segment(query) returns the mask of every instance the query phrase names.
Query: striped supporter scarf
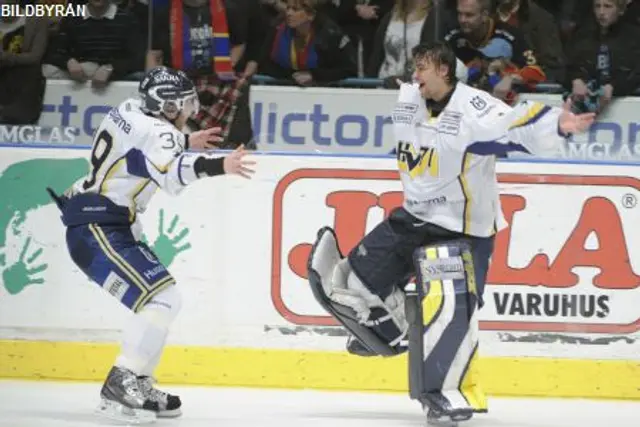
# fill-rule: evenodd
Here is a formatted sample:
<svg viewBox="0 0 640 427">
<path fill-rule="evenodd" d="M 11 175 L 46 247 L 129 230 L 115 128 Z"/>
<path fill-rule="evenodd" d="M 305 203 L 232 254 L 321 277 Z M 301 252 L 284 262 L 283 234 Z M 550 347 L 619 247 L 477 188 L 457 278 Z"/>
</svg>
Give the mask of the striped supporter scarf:
<svg viewBox="0 0 640 427">
<path fill-rule="evenodd" d="M 209 0 L 211 19 L 211 24 L 213 29 L 213 33 L 211 39 L 211 51 L 215 53 L 212 62 L 212 71 L 222 80 L 226 80 L 233 79 L 234 75 L 230 54 L 230 46 L 228 26 L 226 11 L 222 0 Z M 177 69 L 185 70 L 191 67 L 193 60 L 191 55 L 190 36 L 190 24 L 188 18 L 184 12 L 182 0 L 171 0 L 170 11 L 170 22 L 172 38 L 171 49 L 173 66 Z"/>
<path fill-rule="evenodd" d="M 276 35 L 271 50 L 271 59 L 283 68 L 293 70 L 311 70 L 317 68 L 318 60 L 317 53 L 315 49 L 314 38 L 313 32 L 310 33 L 305 42 L 305 45 L 300 49 L 297 48 L 295 42 L 295 31 L 284 24 L 278 26 Z"/>
</svg>

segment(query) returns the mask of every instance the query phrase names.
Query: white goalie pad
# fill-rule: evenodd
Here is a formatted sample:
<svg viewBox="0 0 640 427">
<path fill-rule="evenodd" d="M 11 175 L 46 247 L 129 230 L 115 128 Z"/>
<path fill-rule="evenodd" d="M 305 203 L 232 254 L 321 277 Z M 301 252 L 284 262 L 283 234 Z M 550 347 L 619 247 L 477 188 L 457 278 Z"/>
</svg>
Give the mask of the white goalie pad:
<svg viewBox="0 0 640 427">
<path fill-rule="evenodd" d="M 339 249 L 335 234 L 331 232 L 321 230 L 318 234 L 318 238 L 314 246 L 309 259 L 309 270 L 313 270 L 319 277 L 324 293 L 328 297 L 333 293 L 334 285 L 334 281 L 343 282 L 346 284 L 346 278 L 348 274 L 344 267 L 336 268 L 341 261 L 343 261 L 343 257 Z"/>
<path fill-rule="evenodd" d="M 319 231 L 317 239 L 312 249 L 308 265 L 308 273 L 309 281 L 316 300 L 366 347 L 375 354 L 391 356 L 399 353 L 395 346 L 403 339 L 408 327 L 404 314 L 404 295 L 393 294 L 384 302 L 378 297 L 367 290 L 352 273 L 346 258 L 341 254 L 334 231 L 327 226 Z M 392 303 L 390 308 L 385 302 Z M 399 316 L 398 311 L 402 312 Z"/>
</svg>

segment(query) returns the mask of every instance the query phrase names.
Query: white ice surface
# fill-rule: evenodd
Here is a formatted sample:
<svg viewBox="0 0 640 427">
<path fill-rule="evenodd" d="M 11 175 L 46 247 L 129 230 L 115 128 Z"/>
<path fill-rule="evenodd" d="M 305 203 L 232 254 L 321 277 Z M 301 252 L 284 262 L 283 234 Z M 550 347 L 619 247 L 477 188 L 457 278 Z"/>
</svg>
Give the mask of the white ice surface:
<svg viewBox="0 0 640 427">
<path fill-rule="evenodd" d="M 279 427 L 380 427 L 425 426 L 425 419 L 417 403 L 402 394 L 376 394 L 333 392 L 167 386 L 163 388 L 182 397 L 184 415 L 178 419 L 157 421 L 156 426 L 209 427 L 247 426 L 252 427 L 274 426 Z M 98 401 L 100 384 L 8 381 L 0 381 L 0 427 L 71 427 L 107 425 L 112 424 L 97 417 L 92 413 Z M 588 401 L 580 400 L 494 399 L 490 399 L 490 412 L 460 425 L 467 427 L 640 427 L 640 402 Z"/>
</svg>

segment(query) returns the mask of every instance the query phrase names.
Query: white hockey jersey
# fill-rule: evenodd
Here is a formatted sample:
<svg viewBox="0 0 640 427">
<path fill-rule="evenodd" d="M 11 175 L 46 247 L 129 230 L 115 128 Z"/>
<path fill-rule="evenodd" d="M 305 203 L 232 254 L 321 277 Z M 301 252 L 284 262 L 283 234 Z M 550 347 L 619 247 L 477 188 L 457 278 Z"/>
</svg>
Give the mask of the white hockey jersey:
<svg viewBox="0 0 640 427">
<path fill-rule="evenodd" d="M 171 194 L 176 195 L 191 182 L 197 179 L 192 166 L 198 155 L 185 152 L 185 135 L 168 122 L 144 114 L 140 108 L 140 99 L 128 99 L 109 112 L 95 132 L 91 156 L 91 167 L 88 175 L 77 182 L 64 194 L 68 197 L 90 193 L 105 196 L 115 204 L 129 209 L 131 222 L 135 219 L 136 214 L 144 211 L 151 198 L 158 188 L 162 188 Z"/>
<path fill-rule="evenodd" d="M 533 102 L 523 102 L 512 108 L 489 94 L 458 82 L 447 105 L 437 117 L 430 116 L 417 84 L 403 84 L 392 115 L 397 146 L 397 160 L 404 191 L 404 208 L 420 220 L 436 224 L 449 230 L 480 237 L 490 236 L 506 225 L 500 205 L 495 165 L 497 157 L 503 157 L 511 151 L 541 155 L 556 149 L 565 137 L 558 133 L 558 120 L 561 109 Z"/>
</svg>

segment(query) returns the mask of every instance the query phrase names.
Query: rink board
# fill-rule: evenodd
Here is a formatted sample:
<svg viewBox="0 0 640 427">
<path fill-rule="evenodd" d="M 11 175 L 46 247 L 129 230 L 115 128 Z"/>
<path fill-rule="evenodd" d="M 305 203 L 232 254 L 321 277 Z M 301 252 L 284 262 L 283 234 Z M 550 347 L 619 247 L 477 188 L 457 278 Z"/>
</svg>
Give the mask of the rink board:
<svg viewBox="0 0 640 427">
<path fill-rule="evenodd" d="M 314 300 L 305 277 L 306 260 L 317 230 L 326 224 L 335 227 L 345 253 L 402 200 L 393 159 L 290 155 L 255 155 L 259 168 L 253 181 L 224 177 L 194 183 L 177 200 L 159 192 L 142 219 L 146 239 L 176 278 L 184 296 L 183 308 L 169 336 L 169 346 L 158 373 L 159 380 L 177 383 L 364 390 L 405 391 L 407 386 L 406 359 L 361 359 L 344 353 L 345 335 Z M 514 395 L 640 398 L 640 345 L 638 341 L 640 325 L 640 235 L 634 230 L 640 219 L 637 203 L 640 193 L 639 171 L 632 166 L 511 162 L 498 164 L 503 211 L 510 226 L 498 234 L 481 317 L 481 369 L 487 391 L 494 395 Z M 126 310 L 76 270 L 67 253 L 59 214 L 43 190 L 48 184 L 60 192 L 88 172 L 88 150 L 5 148 L 0 148 L 0 317 L 0 377 L 101 380 L 115 357 L 119 332 L 128 318 Z"/>
<path fill-rule="evenodd" d="M 230 386 L 387 392 L 406 392 L 408 387 L 406 357 L 386 358 L 361 358 L 342 352 L 236 348 L 213 348 L 185 346 L 168 346 L 157 372 L 158 381 L 165 384 Z M 640 400 L 638 386 L 640 366 L 639 361 L 557 359 L 549 357 L 483 357 L 480 361 L 481 382 L 486 394 L 497 396 L 563 397 Z M 0 377 L 59 380 L 103 381 L 117 353 L 116 345 L 64 342 L 0 341 Z"/>
</svg>

